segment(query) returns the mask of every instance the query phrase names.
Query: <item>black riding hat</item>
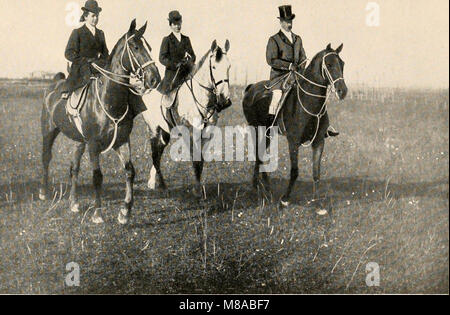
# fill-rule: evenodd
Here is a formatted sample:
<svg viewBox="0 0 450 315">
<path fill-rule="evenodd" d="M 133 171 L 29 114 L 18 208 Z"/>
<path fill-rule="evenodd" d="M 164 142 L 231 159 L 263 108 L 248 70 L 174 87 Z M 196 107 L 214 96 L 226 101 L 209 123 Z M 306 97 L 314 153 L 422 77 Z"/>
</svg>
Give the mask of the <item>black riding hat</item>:
<svg viewBox="0 0 450 315">
<path fill-rule="evenodd" d="M 174 10 L 169 13 L 169 18 L 168 16 L 169 23 L 177 22 L 182 21 L 182 17 L 180 13 L 179 12 L 179 11 Z"/>
<path fill-rule="evenodd" d="M 280 6 L 279 9 L 280 16 L 278 18 L 281 20 L 292 20 L 295 18 L 295 14 L 292 14 L 292 9 L 291 5 L 282 5 L 284 6 Z"/>
</svg>

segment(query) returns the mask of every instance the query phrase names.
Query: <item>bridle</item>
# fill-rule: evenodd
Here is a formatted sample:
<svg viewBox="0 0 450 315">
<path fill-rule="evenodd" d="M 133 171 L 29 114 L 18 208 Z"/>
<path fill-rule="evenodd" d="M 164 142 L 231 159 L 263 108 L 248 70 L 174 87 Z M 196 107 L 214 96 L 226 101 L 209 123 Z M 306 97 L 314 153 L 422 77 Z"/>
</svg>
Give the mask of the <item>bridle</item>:
<svg viewBox="0 0 450 315">
<path fill-rule="evenodd" d="M 203 119 L 204 123 L 207 123 L 209 120 L 219 109 L 217 108 L 220 96 L 218 91 L 218 87 L 222 84 L 229 84 L 229 78 L 224 79 L 217 82 L 214 77 L 212 69 L 212 59 L 214 55 L 212 53 L 209 59 L 209 70 L 211 85 L 214 87 L 208 87 L 201 83 L 193 76 L 190 81 L 191 81 L 191 86 L 188 85 L 186 80 L 186 84 L 191 92 L 198 109 Z M 213 111 L 210 110 L 211 106 L 206 105 L 206 106 L 202 105 L 197 99 L 194 93 L 192 82 L 192 80 L 196 81 L 199 86 L 206 90 L 210 93 L 214 94 L 216 98 L 216 101 L 213 107 Z M 208 113 L 209 111 L 209 116 L 205 116 L 200 109 L 201 108 Z M 222 52 L 223 55 L 226 55 L 226 52 Z"/>
<path fill-rule="evenodd" d="M 129 37 L 127 33 L 125 39 L 125 44 L 122 51 L 120 61 L 120 65 L 123 70 L 131 74 L 120 74 L 114 73 L 102 68 L 94 63 L 91 65 L 104 76 L 108 79 L 120 85 L 128 87 L 133 94 L 141 96 L 152 91 L 150 89 L 144 93 L 137 92 L 134 85 L 114 79 L 112 76 L 128 80 L 132 79 L 136 79 L 141 82 L 145 87 L 145 77 L 144 72 L 147 67 L 155 63 L 155 61 L 151 59 L 142 65 L 141 65 L 133 52 L 130 48 L 129 41 L 135 37 L 135 34 Z M 123 61 L 126 52 L 132 69 L 131 71 L 125 68 Z M 144 37 L 142 37 L 144 47 L 150 56 L 150 47 Z"/>
</svg>

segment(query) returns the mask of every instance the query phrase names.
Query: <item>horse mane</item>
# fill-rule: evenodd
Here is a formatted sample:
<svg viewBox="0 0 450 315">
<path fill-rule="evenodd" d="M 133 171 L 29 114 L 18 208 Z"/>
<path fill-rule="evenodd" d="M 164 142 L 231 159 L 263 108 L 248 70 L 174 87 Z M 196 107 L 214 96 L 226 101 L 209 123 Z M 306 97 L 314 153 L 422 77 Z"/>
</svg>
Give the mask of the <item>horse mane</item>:
<svg viewBox="0 0 450 315">
<path fill-rule="evenodd" d="M 109 55 L 106 61 L 107 63 L 107 65 L 111 65 L 113 56 L 115 55 L 118 49 L 119 43 L 121 42 L 125 35 L 123 35 L 117 42 L 110 53 L 109 54 Z"/>
<path fill-rule="evenodd" d="M 205 54 L 193 68 L 190 74 L 192 77 L 196 75 L 199 70 L 200 69 L 201 69 L 206 60 L 209 56 L 211 52 L 211 50 L 208 50 Z"/>
</svg>

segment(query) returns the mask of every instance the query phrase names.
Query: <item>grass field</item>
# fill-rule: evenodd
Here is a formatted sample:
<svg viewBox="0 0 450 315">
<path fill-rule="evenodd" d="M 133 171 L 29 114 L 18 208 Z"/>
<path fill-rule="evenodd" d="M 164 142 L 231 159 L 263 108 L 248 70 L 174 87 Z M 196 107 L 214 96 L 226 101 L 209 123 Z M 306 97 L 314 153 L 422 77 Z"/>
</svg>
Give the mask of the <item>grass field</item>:
<svg viewBox="0 0 450 315">
<path fill-rule="evenodd" d="M 151 161 L 147 130 L 141 117 L 137 118 L 132 137 L 134 162 L 137 170 L 136 199 L 133 218 L 128 226 L 119 226 L 117 216 L 125 191 L 124 175 L 116 155 L 110 152 L 101 158 L 105 178 L 103 215 L 106 223 L 99 226 L 90 222 L 91 173 L 87 158 L 83 158 L 81 174 L 83 209 L 78 215 L 69 212 L 69 163 L 73 144 L 62 135 L 57 139 L 51 166 L 52 200 L 41 202 L 38 198 L 41 136 L 39 119 L 43 86 L 2 85 L 0 93 L 0 293 L 348 293 L 447 293 L 449 282 L 449 166 L 449 92 L 389 89 L 351 90 L 345 102 L 331 102 L 329 109 L 332 124 L 342 133 L 338 138 L 327 140 L 322 166 L 322 193 L 329 215 L 318 217 L 308 203 L 312 190 L 311 149 L 300 150 L 300 176 L 293 191 L 291 206 L 280 209 L 278 202 L 287 184 L 289 165 L 286 138 L 280 138 L 278 170 L 271 175 L 271 193 L 264 195 L 253 190 L 251 184 L 252 162 L 213 162 L 206 165 L 203 176 L 207 200 L 196 201 L 188 192 L 193 174 L 191 163 L 170 161 L 168 151 L 164 155 L 162 168 L 169 186 L 168 192 L 149 192 L 146 183 Z M 245 124 L 240 102 L 242 88 L 234 87 L 233 107 L 222 114 L 220 126 Z M 66 266 L 69 262 L 79 263 L 81 275 L 79 288 L 65 286 Z M 374 261 L 380 266 L 380 286 L 366 286 L 366 265 Z"/>
</svg>

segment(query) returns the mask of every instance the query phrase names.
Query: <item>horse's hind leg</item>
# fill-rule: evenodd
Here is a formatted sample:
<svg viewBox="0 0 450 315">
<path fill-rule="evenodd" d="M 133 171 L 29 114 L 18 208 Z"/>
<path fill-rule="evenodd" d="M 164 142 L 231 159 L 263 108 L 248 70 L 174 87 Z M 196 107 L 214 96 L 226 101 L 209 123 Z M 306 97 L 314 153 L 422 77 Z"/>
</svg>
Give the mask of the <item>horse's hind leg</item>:
<svg viewBox="0 0 450 315">
<path fill-rule="evenodd" d="M 133 189 L 134 182 L 135 176 L 135 170 L 131 160 L 131 152 L 130 143 L 129 141 L 123 145 L 115 150 L 119 157 L 125 170 L 126 174 L 126 194 L 123 207 L 120 209 L 119 213 L 118 220 L 120 224 L 127 224 L 129 220 L 131 214 L 131 210 L 134 202 Z"/>
<path fill-rule="evenodd" d="M 41 129 L 43 142 L 42 143 L 42 163 L 41 186 L 39 192 L 39 198 L 42 200 L 46 200 L 48 196 L 48 170 L 50 162 L 52 158 L 52 149 L 54 142 L 60 131 L 52 124 L 50 116 L 44 104 L 41 117 Z"/>
<path fill-rule="evenodd" d="M 152 190 L 156 189 L 156 182 L 159 178 L 159 188 L 165 190 L 167 187 L 164 180 L 161 170 L 160 164 L 163 153 L 165 148 L 170 140 L 170 135 L 161 129 L 159 129 L 156 135 L 151 138 L 152 156 L 152 169 L 151 167 L 148 183 L 148 187 Z"/>
<path fill-rule="evenodd" d="M 103 180 L 103 176 L 100 167 L 100 153 L 97 146 L 90 144 L 89 147 L 89 152 L 90 160 L 93 171 L 93 184 L 95 192 L 94 213 L 92 217 L 92 221 L 97 224 L 100 224 L 104 222 L 101 215 L 101 196 Z"/>
<path fill-rule="evenodd" d="M 70 169 L 71 188 L 70 193 L 70 210 L 75 213 L 78 213 L 80 209 L 80 205 L 78 199 L 78 184 L 79 186 L 78 177 L 80 169 L 81 158 L 85 151 L 86 143 L 77 143 L 75 149 L 75 150 L 71 164 Z"/>
</svg>

